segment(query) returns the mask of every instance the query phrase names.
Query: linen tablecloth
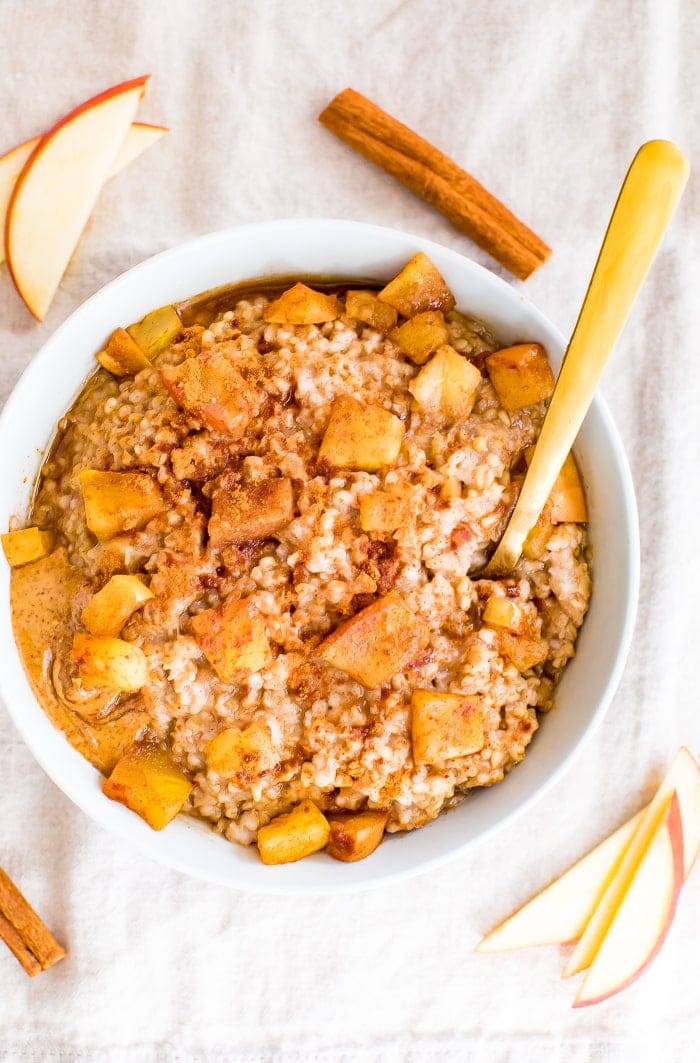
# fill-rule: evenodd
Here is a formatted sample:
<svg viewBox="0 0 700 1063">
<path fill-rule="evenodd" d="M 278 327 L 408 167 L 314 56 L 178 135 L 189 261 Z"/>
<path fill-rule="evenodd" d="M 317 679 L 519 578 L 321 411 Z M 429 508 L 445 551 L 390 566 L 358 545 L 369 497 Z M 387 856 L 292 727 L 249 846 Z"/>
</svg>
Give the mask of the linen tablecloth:
<svg viewBox="0 0 700 1063">
<path fill-rule="evenodd" d="M 642 523 L 642 586 L 639 616 L 628 667 L 608 717 L 575 766 L 524 819 L 469 855 L 434 873 L 369 893 L 321 899 L 264 898 L 204 885 L 144 860 L 89 821 L 47 780 L 1 709 L 0 859 L 69 948 L 68 960 L 32 982 L 0 948 L 0 1061 L 219 1061 L 507 1061 L 683 1061 L 697 1059 L 700 1019 L 700 870 L 688 881 L 671 935 L 654 965 L 634 987 L 602 1006 L 572 1011 L 573 984 L 561 981 L 557 948 L 485 957 L 471 953 L 479 934 L 639 807 L 681 742 L 700 750 L 698 693 L 700 461 L 698 198 L 694 177 L 603 384 L 632 463 Z M 1 150 L 39 132 L 79 101 L 122 79 L 153 72 L 142 118 L 171 126 L 170 135 L 106 187 L 45 324 L 34 323 L 13 291 L 4 266 L 0 275 L 0 395 L 4 399 L 35 350 L 84 298 L 138 260 L 192 236 L 247 221 L 288 216 L 337 216 L 403 227 L 494 265 L 438 215 L 337 141 L 316 122 L 317 113 L 338 90 L 350 84 L 421 133 L 471 171 L 552 245 L 555 255 L 523 289 L 565 332 L 572 327 L 621 178 L 639 143 L 656 136 L 676 140 L 698 164 L 698 6 L 695 0 L 550 0 L 254 2 L 124 0 L 120 3 L 3 0 Z"/>
</svg>

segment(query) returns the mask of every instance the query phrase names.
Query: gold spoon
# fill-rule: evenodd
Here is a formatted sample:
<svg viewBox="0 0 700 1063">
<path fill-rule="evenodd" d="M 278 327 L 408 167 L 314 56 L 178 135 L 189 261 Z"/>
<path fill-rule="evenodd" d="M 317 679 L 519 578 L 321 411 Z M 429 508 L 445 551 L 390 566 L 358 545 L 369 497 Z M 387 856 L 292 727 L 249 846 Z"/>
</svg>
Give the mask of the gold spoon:
<svg viewBox="0 0 700 1063">
<path fill-rule="evenodd" d="M 482 574 L 488 578 L 512 573 L 520 558 L 524 541 L 539 517 L 591 403 L 599 379 L 621 333 L 675 210 L 689 175 L 689 161 L 675 145 L 667 141 L 655 140 L 644 144 L 637 153 L 626 176 L 613 211 L 578 319 L 564 357 L 554 391 L 519 497 L 497 548 Z"/>
</svg>

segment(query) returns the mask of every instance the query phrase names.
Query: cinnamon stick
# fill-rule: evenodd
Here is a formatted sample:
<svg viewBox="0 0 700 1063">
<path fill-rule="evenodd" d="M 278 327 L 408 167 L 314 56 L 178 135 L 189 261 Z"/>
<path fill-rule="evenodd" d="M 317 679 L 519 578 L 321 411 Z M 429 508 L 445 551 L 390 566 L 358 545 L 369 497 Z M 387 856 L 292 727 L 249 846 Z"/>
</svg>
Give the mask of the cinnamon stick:
<svg viewBox="0 0 700 1063">
<path fill-rule="evenodd" d="M 318 117 L 320 122 L 363 156 L 386 171 L 448 218 L 452 224 L 490 254 L 519 279 L 526 280 L 551 254 L 550 248 L 473 177 L 431 144 L 353 89 L 347 88 L 336 96 Z"/>
<path fill-rule="evenodd" d="M 13 953 L 29 976 L 33 977 L 57 963 L 65 956 L 65 951 L 6 873 L 0 867 L 0 937 Z"/>
</svg>

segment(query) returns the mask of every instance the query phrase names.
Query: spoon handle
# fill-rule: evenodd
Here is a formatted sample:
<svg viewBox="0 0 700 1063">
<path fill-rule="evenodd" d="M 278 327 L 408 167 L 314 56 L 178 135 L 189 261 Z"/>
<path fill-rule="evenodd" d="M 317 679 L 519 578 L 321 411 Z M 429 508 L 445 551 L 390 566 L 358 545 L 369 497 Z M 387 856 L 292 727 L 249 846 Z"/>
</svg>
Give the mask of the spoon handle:
<svg viewBox="0 0 700 1063">
<path fill-rule="evenodd" d="M 650 267 L 685 186 L 689 172 L 688 161 L 682 152 L 669 141 L 657 140 L 643 144 L 631 164 L 613 211 L 579 316 L 567 349 L 537 444 L 517 502 L 503 536 L 484 573 L 491 576 L 511 572 L 519 560 L 524 540 L 538 519 L 566 457 L 571 448 L 591 402 L 600 377 L 618 339 Z"/>
</svg>

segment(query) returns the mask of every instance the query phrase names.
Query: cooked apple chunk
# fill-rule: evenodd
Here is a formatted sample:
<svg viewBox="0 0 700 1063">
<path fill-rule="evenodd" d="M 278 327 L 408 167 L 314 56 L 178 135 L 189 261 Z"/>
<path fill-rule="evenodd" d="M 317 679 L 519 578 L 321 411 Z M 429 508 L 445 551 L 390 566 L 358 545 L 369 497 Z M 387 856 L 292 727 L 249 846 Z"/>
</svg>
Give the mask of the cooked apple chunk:
<svg viewBox="0 0 700 1063">
<path fill-rule="evenodd" d="M 148 671 L 146 656 L 139 647 L 119 638 L 78 633 L 74 635 L 71 653 L 71 661 L 77 666 L 78 676 L 85 687 L 128 692 L 138 691 L 147 681 Z"/>
<path fill-rule="evenodd" d="M 204 654 L 221 680 L 227 683 L 239 681 L 247 675 L 262 670 L 273 658 L 266 634 L 264 622 L 258 612 L 253 597 L 228 602 L 217 608 L 207 609 L 192 619 L 192 630 Z"/>
<path fill-rule="evenodd" d="M 244 785 L 275 767 L 279 761 L 279 756 L 273 742 L 269 728 L 262 723 L 254 722 L 243 729 L 236 727 L 227 728 L 210 740 L 206 749 L 207 768 L 225 778 L 235 778 Z"/>
<path fill-rule="evenodd" d="M 400 351 L 416 364 L 423 365 L 437 349 L 448 343 L 450 334 L 443 313 L 439 311 L 426 311 L 411 318 L 390 334 L 390 338 L 396 343 Z"/>
<path fill-rule="evenodd" d="M 410 520 L 412 509 L 411 502 L 408 497 L 383 491 L 375 491 L 362 496 L 360 500 L 360 526 L 364 531 L 375 532 L 390 532 L 407 525 Z"/>
<path fill-rule="evenodd" d="M 127 332 L 150 361 L 162 350 L 179 338 L 183 331 L 183 326 L 175 308 L 169 304 L 147 314 L 141 321 L 128 326 Z"/>
<path fill-rule="evenodd" d="M 523 556 L 529 560 L 540 560 L 544 558 L 549 540 L 553 530 L 550 514 L 550 507 L 548 503 L 524 541 L 522 549 Z"/>
<path fill-rule="evenodd" d="M 362 290 L 353 290 L 346 293 L 346 312 L 347 316 L 363 322 L 382 334 L 386 334 L 396 325 L 398 315 L 396 310 L 385 302 L 380 301 L 373 292 Z"/>
<path fill-rule="evenodd" d="M 404 425 L 398 417 L 380 406 L 364 405 L 350 395 L 341 395 L 336 398 L 331 409 L 330 418 L 319 451 L 319 458 L 334 467 L 370 471 L 375 471 L 394 464 L 398 457 L 405 430 Z"/>
<path fill-rule="evenodd" d="M 151 363 L 138 345 L 125 329 L 119 327 L 112 334 L 104 350 L 100 351 L 96 356 L 97 361 L 107 370 L 115 376 L 121 376 L 134 375 L 143 369 L 149 367 Z"/>
<path fill-rule="evenodd" d="M 14 568 L 36 561 L 50 554 L 53 548 L 54 536 L 52 532 L 41 530 L 35 526 L 2 534 L 2 547 L 9 565 Z"/>
<path fill-rule="evenodd" d="M 160 373 L 164 385 L 178 404 L 205 425 L 236 440 L 242 437 L 258 405 L 256 392 L 222 354 L 213 353 L 187 358 L 177 366 L 167 366 Z"/>
<path fill-rule="evenodd" d="M 482 616 L 484 624 L 494 627 L 505 628 L 517 633 L 523 633 L 526 629 L 526 620 L 522 608 L 516 602 L 509 598 L 492 595 L 486 603 Z"/>
<path fill-rule="evenodd" d="M 428 690 L 414 690 L 411 699 L 411 728 L 413 759 L 416 765 L 438 765 L 448 760 L 473 754 L 482 749 L 485 741 L 483 722 L 483 699 L 479 696 Z"/>
<path fill-rule="evenodd" d="M 462 482 L 456 477 L 452 476 L 444 477 L 440 490 L 440 498 L 444 501 L 449 502 L 455 499 L 461 498 L 462 494 Z"/>
<path fill-rule="evenodd" d="M 302 283 L 297 283 L 285 292 L 276 300 L 269 304 L 263 313 L 264 321 L 289 325 L 304 325 L 319 324 L 335 320 L 339 316 L 340 310 L 337 297 L 314 290 Z"/>
<path fill-rule="evenodd" d="M 427 626 L 413 612 L 398 593 L 393 592 L 374 602 L 342 624 L 323 641 L 316 652 L 325 661 L 348 674 L 365 687 L 374 688 L 385 685 L 396 673 L 405 669 L 428 643 L 430 636 Z"/>
<path fill-rule="evenodd" d="M 267 825 L 259 829 L 257 839 L 258 848 L 262 862 L 271 865 L 294 862 L 322 849 L 327 845 L 330 833 L 330 827 L 324 815 L 312 801 L 304 800 L 288 813 L 278 816 Z"/>
<path fill-rule="evenodd" d="M 159 485 L 148 474 L 135 472 L 114 472 L 86 469 L 77 474 L 84 504 L 87 527 L 102 542 L 120 533 L 140 528 L 166 507 Z"/>
<path fill-rule="evenodd" d="M 118 574 L 112 576 L 102 589 L 94 594 L 82 612 L 82 622 L 92 635 L 118 636 L 128 619 L 149 600 L 154 597 L 150 590 L 139 576 Z"/>
<path fill-rule="evenodd" d="M 153 830 L 161 830 L 174 819 L 186 802 L 193 788 L 189 779 L 174 761 L 170 752 L 162 746 L 153 742 L 141 742 L 131 746 L 118 761 L 109 778 L 103 783 L 103 793 L 111 799 L 121 803 L 140 816 Z"/>
<path fill-rule="evenodd" d="M 551 491 L 544 513 L 549 520 L 551 524 L 566 523 L 585 523 L 588 518 L 584 491 L 576 463 L 571 451 L 567 456 Z M 530 464 L 535 447 L 527 447 L 524 453 L 527 464 Z"/>
<path fill-rule="evenodd" d="M 512 412 L 550 398 L 554 389 L 554 377 L 544 348 L 539 343 L 525 343 L 502 349 L 491 354 L 484 360 L 492 384 L 502 406 L 508 411 Z"/>
<path fill-rule="evenodd" d="M 353 862 L 366 858 L 377 849 L 383 838 L 388 816 L 387 811 L 377 810 L 368 810 L 359 812 L 341 813 L 329 815 L 330 833 L 327 850 L 332 858 L 345 862 Z"/>
<path fill-rule="evenodd" d="M 455 299 L 438 270 L 432 262 L 423 252 L 418 252 L 407 264 L 393 280 L 389 282 L 379 294 L 378 298 L 392 306 L 404 317 L 409 318 L 429 310 L 450 311 L 455 305 Z"/>
<path fill-rule="evenodd" d="M 470 362 L 449 345 L 443 345 L 408 385 L 409 389 L 421 410 L 429 416 L 450 422 L 466 417 L 470 414 L 474 404 L 481 379 L 480 371 Z"/>
<path fill-rule="evenodd" d="M 573 454 L 569 453 L 550 493 L 550 518 L 553 524 L 570 522 L 575 523 L 584 523 L 588 520 L 586 503 L 583 487 Z"/>
<path fill-rule="evenodd" d="M 524 672 L 541 664 L 546 660 L 548 652 L 547 641 L 524 632 L 518 633 L 502 628 L 497 632 L 497 644 L 501 655 L 509 660 L 519 672 Z"/>
<path fill-rule="evenodd" d="M 242 484 L 231 488 L 219 488 L 213 495 L 211 516 L 208 523 L 208 529 L 211 546 L 218 547 L 228 544 L 238 544 L 255 539 L 264 539 L 278 531 L 294 518 L 294 494 L 291 480 L 287 478 L 271 478 Z"/>
</svg>

